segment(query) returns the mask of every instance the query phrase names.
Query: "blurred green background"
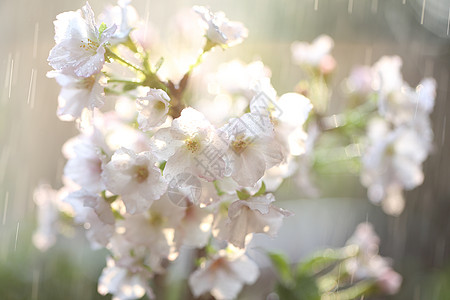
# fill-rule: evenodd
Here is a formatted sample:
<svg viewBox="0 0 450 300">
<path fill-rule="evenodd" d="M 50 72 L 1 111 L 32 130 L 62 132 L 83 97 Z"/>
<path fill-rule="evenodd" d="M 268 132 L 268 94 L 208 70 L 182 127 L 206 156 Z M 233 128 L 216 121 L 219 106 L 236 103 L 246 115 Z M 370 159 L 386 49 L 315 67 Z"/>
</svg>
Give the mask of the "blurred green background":
<svg viewBox="0 0 450 300">
<path fill-rule="evenodd" d="M 339 110 L 343 102 L 339 84 L 355 64 L 374 64 L 383 55 L 400 55 L 404 62 L 402 70 L 405 80 L 414 86 L 425 76 L 436 77 L 438 90 L 435 109 L 432 116 L 436 147 L 424 166 L 425 184 L 408 193 L 406 209 L 399 218 L 387 216 L 368 202 L 356 176 L 345 174 L 322 174 L 318 181 L 323 191 L 321 199 L 297 199 L 299 193 L 289 181 L 279 194 L 280 206 L 293 210 L 297 216 L 287 220 L 277 240 L 262 240 L 263 245 L 286 252 L 293 259 L 298 260 L 315 250 L 328 246 L 341 246 L 354 230 L 355 225 L 366 220 L 372 222 L 381 238 L 381 255 L 394 258 L 394 268 L 405 277 L 401 293 L 388 299 L 450 299 L 450 161 L 446 158 L 450 152 L 450 121 L 447 123 L 450 73 L 450 37 L 449 32 L 450 0 L 278 0 L 186 1 L 176 0 L 156 1 L 134 0 L 133 4 L 143 19 L 148 18 L 158 28 L 162 28 L 174 13 L 195 4 L 208 5 L 214 10 L 223 10 L 231 20 L 241 20 L 249 29 L 249 38 L 241 45 L 223 52 L 224 58 L 238 58 L 246 63 L 259 58 L 272 70 L 272 83 L 280 94 L 291 91 L 302 76 L 300 69 L 292 64 L 290 57 L 290 44 L 295 40 L 310 41 L 320 34 L 329 34 L 335 41 L 334 56 L 339 64 L 333 79 L 332 110 Z M 59 12 L 80 9 L 84 1 L 0 0 L 0 271 L 0 299 L 109 299 L 96 294 L 96 281 L 105 263 L 105 252 L 91 250 L 82 233 L 73 231 L 72 238 L 61 238 L 55 247 L 42 254 L 32 246 L 31 237 L 36 221 L 32 191 L 39 182 L 47 182 L 56 188 L 60 188 L 62 171 L 65 162 L 61 152 L 62 143 L 77 133 L 74 124 L 59 121 L 55 114 L 59 89 L 55 81 L 44 77 L 50 69 L 45 60 L 53 44 L 53 21 Z M 263 299 L 270 289 L 271 276 L 269 271 L 253 288 L 245 288 L 241 299 Z M 91 5 L 98 14 L 109 1 L 93 0 Z"/>
</svg>

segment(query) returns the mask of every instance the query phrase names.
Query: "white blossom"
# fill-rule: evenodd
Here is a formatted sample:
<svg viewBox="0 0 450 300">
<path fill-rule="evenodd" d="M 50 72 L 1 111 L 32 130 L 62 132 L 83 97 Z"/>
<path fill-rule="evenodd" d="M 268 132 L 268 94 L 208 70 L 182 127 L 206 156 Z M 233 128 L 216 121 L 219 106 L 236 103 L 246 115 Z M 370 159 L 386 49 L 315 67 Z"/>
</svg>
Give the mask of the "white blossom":
<svg viewBox="0 0 450 300">
<path fill-rule="evenodd" d="M 257 265 L 242 252 L 231 253 L 224 250 L 221 250 L 213 257 L 201 265 L 200 268 L 193 272 L 189 278 L 189 285 L 194 296 L 198 297 L 203 294 L 209 292 L 218 300 L 233 299 L 237 297 L 244 284 L 253 284 L 259 276 L 259 270 Z"/>
<path fill-rule="evenodd" d="M 104 170 L 102 175 L 106 188 L 114 194 L 120 195 L 126 207 L 128 213 L 134 214 L 145 210 L 149 208 L 154 200 L 158 199 L 163 195 L 167 188 L 167 184 L 161 174 L 159 168 L 155 166 L 156 160 L 150 152 L 142 152 L 137 154 L 133 151 L 125 148 L 121 148 L 113 154 L 110 162 L 104 166 Z"/>
<path fill-rule="evenodd" d="M 60 119 L 66 121 L 71 121 L 80 118 L 84 109 L 92 111 L 97 107 L 98 108 L 102 107 L 104 103 L 104 87 L 106 84 L 106 78 L 100 73 L 87 77 L 79 77 L 63 73 L 59 71 L 51 71 L 47 73 L 47 77 L 56 79 L 57 83 L 62 87 L 58 99 L 58 107 L 57 114 Z"/>
<path fill-rule="evenodd" d="M 283 218 L 292 215 L 290 212 L 274 206 L 271 203 L 275 201 L 274 195 L 270 194 L 254 197 L 244 200 L 237 200 L 230 204 L 228 211 L 229 220 L 227 226 L 226 240 L 235 246 L 243 249 L 245 245 L 245 239 L 248 234 L 255 233 L 264 233 L 272 237 L 276 236 L 277 233 L 282 224 Z"/>
<path fill-rule="evenodd" d="M 137 119 L 140 130 L 147 131 L 164 123 L 167 117 L 169 110 L 169 105 L 170 99 L 166 92 L 160 89 L 150 89 L 146 97 L 141 97 L 137 99 L 137 110 L 139 114 Z"/>
<path fill-rule="evenodd" d="M 48 59 L 49 63 L 54 69 L 59 70 L 66 74 L 75 75 L 81 77 L 89 77 L 100 72 L 105 62 L 105 53 L 106 51 L 104 47 L 116 29 L 115 25 L 108 28 L 103 28 L 101 33 L 95 22 L 94 14 L 88 2 L 81 10 L 65 12 L 58 15 L 55 23 L 55 40 L 56 44 L 51 50 Z"/>
<path fill-rule="evenodd" d="M 212 13 L 208 8 L 201 6 L 194 6 L 194 11 L 197 12 L 205 23 L 206 32 L 206 36 L 212 47 L 213 46 L 218 45 L 222 47 L 229 46 L 233 46 L 241 43 L 248 35 L 248 31 L 243 24 L 239 22 L 229 21 L 225 16 L 224 12 L 220 12 Z"/>
<path fill-rule="evenodd" d="M 61 199 L 61 192 L 53 189 L 48 185 L 44 184 L 39 186 L 35 189 L 33 197 L 37 208 L 37 222 L 38 220 L 37 228 L 33 234 L 32 240 L 35 247 L 41 251 L 45 251 L 55 244 L 58 231 L 59 210 Z"/>
<path fill-rule="evenodd" d="M 107 258 L 107 267 L 104 268 L 99 279 L 98 288 L 98 294 L 105 295 L 109 293 L 113 295 L 113 300 L 132 300 L 141 298 L 146 294 L 151 299 L 155 298 L 148 282 L 152 275 L 148 271 L 132 272 L 125 268 L 116 265 L 114 260 L 111 258 Z"/>
<path fill-rule="evenodd" d="M 94 194 L 85 190 L 81 190 L 71 193 L 63 200 L 71 205 L 75 213 L 74 220 L 76 223 L 84 225 L 86 230 L 86 235 L 91 244 L 94 249 L 98 249 L 107 245 L 115 230 L 115 219 L 110 206 L 104 199 L 97 194 Z"/>
<path fill-rule="evenodd" d="M 402 277 L 392 269 L 390 260 L 388 258 L 382 257 L 378 254 L 378 251 L 380 239 L 374 231 L 372 225 L 368 223 L 363 223 L 358 225 L 357 229 L 351 238 L 347 241 L 347 245 L 356 245 L 358 248 L 358 254 L 355 256 L 345 261 L 345 268 L 355 280 L 374 279 L 382 292 L 391 295 L 397 293 L 400 288 L 402 281 Z"/>
<path fill-rule="evenodd" d="M 261 80 L 255 90 L 259 91 L 250 102 L 250 111 L 254 113 L 266 115 L 270 118 L 275 130 L 275 137 L 284 148 L 284 154 L 297 156 L 305 153 L 305 144 L 307 135 L 303 128 L 303 126 L 307 119 L 312 108 L 311 100 L 297 93 L 287 93 L 278 98 L 275 91 L 271 85 L 269 80 Z"/>
<path fill-rule="evenodd" d="M 136 9 L 130 5 L 131 0 L 118 0 L 115 6 L 108 5 L 104 10 L 99 16 L 99 22 L 104 23 L 109 27 L 116 25 L 117 29 L 112 36 L 110 40 L 111 44 L 118 44 L 122 42 L 125 42 L 131 31 L 137 26 L 139 22 L 139 18 Z"/>
<path fill-rule="evenodd" d="M 292 57 L 294 62 L 295 63 L 302 66 L 303 65 L 319 68 L 324 74 L 330 73 L 334 68 L 336 64 L 333 57 L 329 54 L 334 46 L 334 42 L 332 38 L 326 35 L 322 35 L 318 37 L 310 44 L 306 42 L 294 42 L 291 46 Z"/>
<path fill-rule="evenodd" d="M 102 142 L 101 134 L 97 131 L 92 135 L 85 135 L 83 134 L 71 139 L 64 144 L 63 149 L 63 154 L 68 160 L 64 168 L 64 175 L 82 188 L 94 193 L 101 192 L 105 187 L 101 177 L 103 164 L 106 157 L 101 153 L 109 152 Z"/>
<path fill-rule="evenodd" d="M 229 147 L 226 156 L 229 168 L 228 171 L 233 179 L 240 185 L 251 187 L 263 176 L 266 170 L 282 162 L 284 158 L 281 146 L 274 137 L 274 131 L 273 126 L 268 116 L 261 114 L 248 113 L 239 118 L 233 118 L 224 126 L 220 129 L 223 133 L 223 137 L 229 142 Z"/>
<path fill-rule="evenodd" d="M 189 107 L 182 110 L 180 118 L 174 119 L 170 128 L 163 128 L 157 131 L 152 142 L 152 148 L 159 159 L 167 161 L 164 170 L 164 177 L 171 179 L 175 178 L 177 174 L 186 173 L 190 173 L 200 177 L 208 181 L 212 181 L 222 177 L 225 171 L 225 162 L 223 156 L 228 144 L 220 137 L 216 128 L 205 118 L 203 114 L 192 108 Z"/>
<path fill-rule="evenodd" d="M 428 143 L 432 138 L 421 136 L 414 128 L 403 126 L 391 129 L 389 124 L 385 121 L 381 119 L 373 119 L 369 125 L 369 134 L 370 144 L 366 152 L 363 156 L 363 169 L 361 175 L 361 181 L 368 189 L 368 195 L 370 200 L 375 203 L 382 203 L 386 211 L 396 215 L 402 212 L 404 205 L 404 201 L 402 193 L 403 189 L 410 190 L 423 183 L 424 175 L 422 169 L 422 164 L 426 158 L 431 147 Z"/>
</svg>

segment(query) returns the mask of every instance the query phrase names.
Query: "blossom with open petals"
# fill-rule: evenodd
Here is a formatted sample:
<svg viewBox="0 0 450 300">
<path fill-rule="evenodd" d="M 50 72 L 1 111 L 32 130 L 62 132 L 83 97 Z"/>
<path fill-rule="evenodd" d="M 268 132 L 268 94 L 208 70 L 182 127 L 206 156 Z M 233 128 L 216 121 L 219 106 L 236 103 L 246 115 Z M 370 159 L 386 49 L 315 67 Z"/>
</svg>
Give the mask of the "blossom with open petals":
<svg viewBox="0 0 450 300">
<path fill-rule="evenodd" d="M 121 148 L 112 155 L 110 163 L 106 164 L 102 175 L 106 188 L 114 194 L 120 195 L 126 207 L 128 213 L 133 214 L 144 211 L 150 207 L 153 201 L 158 199 L 166 192 L 167 184 L 162 176 L 160 169 L 155 166 L 156 161 L 152 154 L 148 151 L 137 154 L 133 151 L 125 148 Z"/>
<path fill-rule="evenodd" d="M 81 77 L 89 77 L 100 72 L 105 62 L 105 53 L 106 51 L 104 46 L 109 40 L 116 29 L 115 25 L 108 28 L 99 28 L 96 24 L 94 14 L 88 2 L 81 10 L 65 12 L 58 15 L 56 21 L 54 21 L 55 27 L 55 40 L 56 44 L 51 50 L 48 59 L 49 64 L 55 69 L 71 75 L 75 75 Z M 102 29 L 101 33 L 99 29 Z"/>
<path fill-rule="evenodd" d="M 85 190 L 80 190 L 69 194 L 68 194 L 64 201 L 72 206 L 74 213 L 74 221 L 79 224 L 83 224 L 87 230 L 86 235 L 91 244 L 94 249 L 98 249 L 107 245 L 115 230 L 115 219 L 110 206 L 106 201 L 97 194 L 94 194 Z"/>
<path fill-rule="evenodd" d="M 115 31 L 110 40 L 111 44 L 117 44 L 123 42 L 125 42 L 131 31 L 138 25 L 139 19 L 136 9 L 130 5 L 131 0 L 118 0 L 115 6 L 108 5 L 99 16 L 99 22 L 104 22 L 108 27 L 110 26 L 117 25 L 117 31 Z"/>
<path fill-rule="evenodd" d="M 226 158 L 229 166 L 228 170 L 232 178 L 238 183 L 243 186 L 253 186 L 264 174 L 266 170 L 282 162 L 284 158 L 282 148 L 278 141 L 274 138 L 274 129 L 269 117 L 267 115 L 251 113 L 247 113 L 241 117 L 232 119 L 219 130 L 223 132 L 223 138 L 229 142 L 229 147 L 226 153 Z"/>
<path fill-rule="evenodd" d="M 347 245 L 354 245 L 358 247 L 358 253 L 356 256 L 349 259 L 344 264 L 346 269 L 355 280 L 363 280 L 365 279 L 374 280 L 378 288 L 384 293 L 391 295 L 397 293 L 400 288 L 402 281 L 402 276 L 392 269 L 390 259 L 383 257 L 378 254 L 378 248 L 380 240 L 374 230 L 372 225 L 368 223 L 363 223 L 358 225 L 356 230 L 352 237 L 347 241 Z"/>
<path fill-rule="evenodd" d="M 248 31 L 243 24 L 239 22 L 229 21 L 225 16 L 224 12 L 220 12 L 212 13 L 208 8 L 201 6 L 194 6 L 194 10 L 201 16 L 206 25 L 206 36 L 211 47 L 218 45 L 222 47 L 229 46 L 233 46 L 241 43 L 248 35 Z"/>
<path fill-rule="evenodd" d="M 318 37 L 310 44 L 306 42 L 294 42 L 291 47 L 292 57 L 295 63 L 299 65 L 305 65 L 313 67 L 318 68 L 325 74 L 330 73 L 335 67 L 336 63 L 333 57 L 329 54 L 334 46 L 334 42 L 332 38 L 326 35 L 322 35 Z"/>
<path fill-rule="evenodd" d="M 277 97 L 275 89 L 271 86 L 269 78 L 258 81 L 254 89 L 257 93 L 252 99 L 250 103 L 250 110 L 252 113 L 265 115 L 269 117 L 274 127 L 276 140 L 282 145 L 285 155 L 289 154 L 296 156 L 303 154 L 305 151 L 305 144 L 307 135 L 303 128 L 303 126 L 307 119 L 312 108 L 311 101 L 303 95 L 296 93 L 285 93 L 281 97 Z"/>
<path fill-rule="evenodd" d="M 266 194 L 266 195 L 254 197 L 244 200 L 237 200 L 230 205 L 228 209 L 228 214 L 229 220 L 227 226 L 226 240 L 235 246 L 243 249 L 245 245 L 245 239 L 248 234 L 255 233 L 264 233 L 274 238 L 282 224 L 283 218 L 293 214 L 290 212 L 274 206 L 271 203 L 275 201 L 273 194 Z"/>
<path fill-rule="evenodd" d="M 98 294 L 105 295 L 109 293 L 113 295 L 113 300 L 128 300 L 141 299 L 146 293 L 150 300 L 154 298 L 153 292 L 148 282 L 151 277 L 151 273 L 145 270 L 142 270 L 134 272 L 120 266 L 116 266 L 115 260 L 109 257 L 107 260 L 107 267 L 104 268 L 99 279 L 98 288 Z"/>
<path fill-rule="evenodd" d="M 145 97 L 139 97 L 137 100 L 137 110 L 139 114 L 137 119 L 140 130 L 147 131 L 164 123 L 167 117 L 169 109 L 169 105 L 170 99 L 166 92 L 160 89 L 150 89 L 150 90 Z"/>
<path fill-rule="evenodd" d="M 179 118 L 174 119 L 170 128 L 163 128 L 157 131 L 152 142 L 152 148 L 159 159 L 167 161 L 164 170 L 164 176 L 171 179 L 177 175 L 185 172 L 190 173 L 209 181 L 215 180 L 224 176 L 225 168 L 225 162 L 223 155 L 227 148 L 227 142 L 220 137 L 217 129 L 207 120 L 203 114 L 191 107 L 183 109 Z"/>
<path fill-rule="evenodd" d="M 404 206 L 403 189 L 410 190 L 423 183 L 424 175 L 422 169 L 422 164 L 425 160 L 431 148 L 430 142 L 433 138 L 421 135 L 414 127 L 405 126 L 401 126 L 394 129 L 389 128 L 389 123 L 381 119 L 374 119 L 369 125 L 369 130 L 368 134 L 370 141 L 369 147 L 362 158 L 363 164 L 363 169 L 361 175 L 361 181 L 368 189 L 368 195 L 370 200 L 375 203 L 381 203 L 386 212 L 396 215 L 401 213 Z"/>
<path fill-rule="evenodd" d="M 244 284 L 252 285 L 259 276 L 259 270 L 257 264 L 251 260 L 242 252 L 231 253 L 224 250 L 221 250 L 213 257 L 201 265 L 200 268 L 193 272 L 189 278 L 189 285 L 194 296 L 198 297 L 203 294 L 209 292 L 218 300 L 227 300 L 236 298 Z"/>
<path fill-rule="evenodd" d="M 57 114 L 60 119 L 66 121 L 71 121 L 74 119 L 80 118 L 84 109 L 87 109 L 93 111 L 93 109 L 102 107 L 104 103 L 104 87 L 106 84 L 106 78 L 100 73 L 87 77 L 81 77 L 65 74 L 59 71 L 51 71 L 46 74 L 50 78 L 55 78 L 57 82 L 62 88 L 58 97 L 58 107 Z"/>
</svg>

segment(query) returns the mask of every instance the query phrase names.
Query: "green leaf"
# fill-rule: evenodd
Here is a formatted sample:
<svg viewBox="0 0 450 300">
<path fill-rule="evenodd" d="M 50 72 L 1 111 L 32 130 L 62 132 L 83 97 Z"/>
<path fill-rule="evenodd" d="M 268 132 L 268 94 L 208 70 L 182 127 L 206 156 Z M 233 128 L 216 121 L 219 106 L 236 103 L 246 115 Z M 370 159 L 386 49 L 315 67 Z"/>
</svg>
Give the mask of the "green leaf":
<svg viewBox="0 0 450 300">
<path fill-rule="evenodd" d="M 163 161 L 159 166 L 159 167 L 161 171 L 162 174 L 163 172 L 163 171 L 165 168 L 167 161 Z"/>
<path fill-rule="evenodd" d="M 262 184 L 260 188 L 257 193 L 254 194 L 255 197 L 258 196 L 265 194 L 266 190 L 266 186 L 263 180 L 262 183 Z"/>
<path fill-rule="evenodd" d="M 277 272 L 280 277 L 282 283 L 287 285 L 291 284 L 293 279 L 292 277 L 291 270 L 290 266 L 288 262 L 288 258 L 285 255 L 278 253 L 269 252 L 268 255 Z"/>
<path fill-rule="evenodd" d="M 155 68 L 154 74 L 155 72 L 156 74 L 161 67 L 164 61 L 164 58 L 162 57 L 160 57 L 158 61 L 156 63 L 154 68 Z"/>
<path fill-rule="evenodd" d="M 101 37 L 102 33 L 106 30 L 107 26 L 103 21 L 99 27 L 99 38 Z"/>
<path fill-rule="evenodd" d="M 308 274 L 317 273 L 329 267 L 334 264 L 338 263 L 355 255 L 358 253 L 358 248 L 353 246 L 348 246 L 338 249 L 327 249 L 323 251 L 318 252 L 311 257 L 307 260 L 298 264 L 297 269 L 297 274 Z"/>
<path fill-rule="evenodd" d="M 252 196 L 245 190 L 240 190 L 242 191 L 236 190 L 237 195 L 240 200 L 246 200 Z"/>
<path fill-rule="evenodd" d="M 225 192 L 221 190 L 219 186 L 218 185 L 218 181 L 216 180 L 214 181 L 213 182 L 214 186 L 216 190 L 218 196 L 221 196 L 225 194 Z"/>
</svg>

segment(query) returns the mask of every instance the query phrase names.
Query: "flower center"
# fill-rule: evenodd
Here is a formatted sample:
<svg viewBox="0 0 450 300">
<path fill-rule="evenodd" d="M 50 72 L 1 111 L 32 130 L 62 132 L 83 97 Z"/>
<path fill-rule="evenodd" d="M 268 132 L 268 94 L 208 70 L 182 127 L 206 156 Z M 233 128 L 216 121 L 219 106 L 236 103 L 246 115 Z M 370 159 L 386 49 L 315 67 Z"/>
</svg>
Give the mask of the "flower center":
<svg viewBox="0 0 450 300">
<path fill-rule="evenodd" d="M 76 83 L 76 88 L 80 89 L 84 89 L 91 90 L 94 85 L 96 80 L 95 77 L 96 76 L 89 76 L 91 77 L 84 78 L 80 80 Z"/>
<path fill-rule="evenodd" d="M 80 47 L 81 48 L 87 51 L 91 50 L 96 51 L 99 46 L 98 42 L 96 42 L 88 38 L 87 41 L 83 41 L 82 39 Z"/>
<path fill-rule="evenodd" d="M 241 154 L 250 144 L 250 140 L 244 136 L 238 136 L 240 137 L 236 137 L 234 141 L 231 144 L 232 150 L 238 154 Z"/>
<path fill-rule="evenodd" d="M 149 221 L 151 225 L 156 227 L 159 226 L 163 225 L 165 221 L 165 219 L 161 214 L 154 211 L 151 211 Z"/>
<path fill-rule="evenodd" d="M 139 183 L 141 183 L 145 182 L 149 175 L 149 172 L 147 166 L 135 166 L 134 172 L 134 176 L 135 180 Z"/>
<path fill-rule="evenodd" d="M 189 138 L 185 140 L 185 144 L 187 149 L 193 153 L 197 152 L 198 151 L 200 147 L 200 143 L 195 139 L 193 139 Z"/>
<path fill-rule="evenodd" d="M 166 107 L 165 103 L 164 103 L 161 101 L 157 101 L 154 106 L 155 110 L 160 111 L 164 111 Z"/>
</svg>

